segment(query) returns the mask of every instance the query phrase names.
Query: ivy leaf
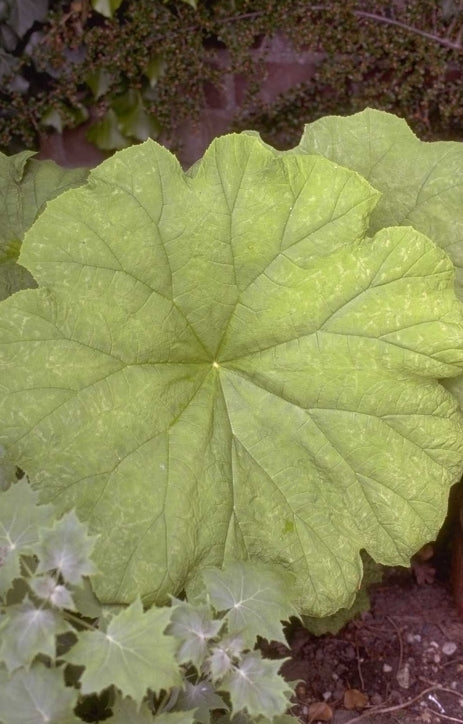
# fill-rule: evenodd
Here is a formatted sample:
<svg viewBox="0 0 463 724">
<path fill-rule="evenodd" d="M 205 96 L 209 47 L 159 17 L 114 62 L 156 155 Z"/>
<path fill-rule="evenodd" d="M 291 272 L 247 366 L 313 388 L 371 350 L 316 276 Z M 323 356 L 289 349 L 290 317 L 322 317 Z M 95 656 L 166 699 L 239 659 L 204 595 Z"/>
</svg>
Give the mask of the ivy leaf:
<svg viewBox="0 0 463 724">
<path fill-rule="evenodd" d="M 32 490 L 25 477 L 13 484 L 5 491 L 0 492 L 0 596 L 4 595 L 12 585 L 14 579 L 21 575 L 20 566 L 20 555 L 34 553 L 38 542 L 40 527 L 49 524 L 53 510 L 51 506 L 37 505 L 38 499 L 38 494 Z"/>
<path fill-rule="evenodd" d="M 36 596 L 49 602 L 54 606 L 58 608 L 71 610 L 73 611 L 77 610 L 70 592 L 65 586 L 56 583 L 56 580 L 51 576 L 35 576 L 28 580 L 29 586 Z"/>
<path fill-rule="evenodd" d="M 35 154 L 29 151 L 24 151 L 9 157 L 0 152 L 0 214 L 2 221 L 0 232 L 0 300 L 6 298 L 17 290 L 35 286 L 33 278 L 28 271 L 16 263 L 25 231 L 30 227 L 37 216 L 43 210 L 46 201 L 57 196 L 65 190 L 83 183 L 88 173 L 87 169 L 63 169 L 52 161 L 40 161 L 32 158 Z M 23 15 L 24 11 L 29 19 L 34 15 L 33 8 L 39 4 L 34 0 L 14 4 Z M 40 5 L 48 5 L 40 0 Z"/>
<path fill-rule="evenodd" d="M 128 697 L 122 697 L 119 692 L 116 692 L 114 704 L 112 705 L 113 715 L 105 720 L 109 724 L 153 724 L 153 714 L 146 703 L 142 703 L 139 707 L 134 700 Z"/>
<path fill-rule="evenodd" d="M 83 577 L 95 573 L 96 569 L 90 558 L 96 540 L 95 536 L 91 537 L 87 533 L 87 526 L 79 521 L 73 510 L 54 523 L 53 527 L 41 530 L 39 543 L 34 550 L 39 559 L 39 564 L 37 568 L 37 573 L 55 570 L 59 572 L 66 582 L 77 585 L 81 584 Z"/>
<path fill-rule="evenodd" d="M 108 18 L 112 18 L 118 9 L 122 2 L 122 0 L 91 0 L 93 9 Z"/>
<path fill-rule="evenodd" d="M 0 668 L 0 692 L 1 710 L 0 715 L 2 724 L 68 724 L 81 724 L 81 720 L 76 717 L 72 711 L 77 702 L 78 690 L 64 686 L 62 668 L 47 668 L 42 663 L 38 663 L 28 670 L 21 669 L 15 672 L 10 677 Z"/>
<path fill-rule="evenodd" d="M 243 651 L 246 648 L 243 639 L 241 635 L 226 636 L 221 640 L 217 646 L 213 647 L 209 658 L 207 664 L 212 680 L 216 682 L 224 677 L 242 657 Z"/>
<path fill-rule="evenodd" d="M 20 604 L 8 607 L 8 614 L 0 624 L 0 659 L 5 662 L 7 668 L 10 672 L 20 667 L 27 667 L 40 652 L 54 660 L 55 656 L 56 635 L 72 630 L 70 626 L 66 623 L 58 613 L 50 609 L 38 608 L 27 598 Z"/>
<path fill-rule="evenodd" d="M 100 533 L 93 556 L 100 573 L 92 581 L 101 603 L 128 603 L 137 595 L 162 603 L 197 577 L 203 568 L 238 560 L 264 561 L 294 575 L 296 605 L 309 615 L 325 615 L 350 604 L 362 578 L 361 548 L 383 564 L 405 564 L 422 543 L 433 538 L 445 515 L 449 486 L 459 479 L 463 466 L 463 421 L 453 398 L 436 380 L 458 374 L 463 367 L 463 331 L 460 307 L 454 292 L 454 273 L 449 258 L 425 236 L 407 227 L 385 228 L 371 239 L 366 234 L 378 193 L 356 173 L 315 155 L 276 153 L 257 137 L 242 134 L 216 139 L 196 167 L 185 174 L 172 154 L 151 140 L 120 152 L 91 172 L 87 185 L 69 191 L 50 202 L 26 235 L 19 259 L 35 276 L 41 288 L 18 293 L 0 304 L 1 443 L 40 489 L 43 500 L 54 500 L 62 513 L 74 507 L 93 533 Z"/>
<path fill-rule="evenodd" d="M 181 683 L 179 668 L 175 655 L 177 645 L 174 638 L 164 633 L 170 619 L 171 612 L 170 608 L 152 608 L 144 613 L 139 599 L 117 615 L 113 617 L 105 632 L 94 630 L 80 633 L 78 641 L 64 657 L 68 663 L 86 667 L 80 681 L 82 694 L 98 692 L 114 684 L 125 695 L 132 697 L 137 703 L 141 702 L 148 688 L 156 693 Z"/>
<path fill-rule="evenodd" d="M 181 663 L 192 663 L 199 671 L 208 652 L 208 642 L 216 636 L 223 624 L 223 620 L 213 620 L 209 606 L 194 606 L 186 602 L 179 602 L 173 607 L 170 625 L 166 631 L 181 642 L 177 654 L 177 660 Z"/>
<path fill-rule="evenodd" d="M 180 711 L 178 712 L 174 711 L 172 712 L 162 712 L 155 715 L 154 720 L 155 724 L 192 724 L 197 720 L 195 711 Z"/>
<path fill-rule="evenodd" d="M 274 661 L 263 659 L 258 652 L 249 652 L 243 658 L 239 666 L 227 675 L 221 684 L 220 688 L 229 692 L 232 705 L 233 714 L 244 710 L 253 717 L 258 716 L 263 716 L 270 719 L 275 715 L 284 714 L 290 705 L 289 697 L 292 692 L 283 678 L 277 674 L 282 664 L 282 660 Z"/>
<path fill-rule="evenodd" d="M 202 724 L 209 724 L 211 719 L 210 712 L 216 710 L 228 710 L 228 707 L 224 700 L 217 694 L 214 686 L 209 681 L 205 680 L 200 681 L 195 685 L 186 680 L 184 683 L 184 689 L 180 691 L 174 708 L 190 713 L 194 711 L 194 719 Z"/>
<path fill-rule="evenodd" d="M 286 642 L 281 621 L 287 620 L 296 613 L 291 601 L 291 590 L 293 585 L 291 577 L 262 564 L 239 563 L 228 565 L 225 570 L 209 569 L 204 571 L 203 576 L 211 602 L 217 611 L 227 611 L 226 617 L 229 634 L 239 634 L 248 647 L 253 647 L 258 635 L 272 640 Z"/>
</svg>

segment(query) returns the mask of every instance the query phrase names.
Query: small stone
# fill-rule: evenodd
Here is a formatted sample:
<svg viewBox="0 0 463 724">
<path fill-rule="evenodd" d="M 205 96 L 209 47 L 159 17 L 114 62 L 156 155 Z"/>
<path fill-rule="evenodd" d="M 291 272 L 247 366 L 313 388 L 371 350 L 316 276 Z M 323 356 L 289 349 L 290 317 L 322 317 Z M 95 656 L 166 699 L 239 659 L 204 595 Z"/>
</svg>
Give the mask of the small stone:
<svg viewBox="0 0 463 724">
<path fill-rule="evenodd" d="M 390 664 L 385 663 L 383 666 L 383 672 L 386 673 L 391 673 L 392 671 L 392 666 L 388 665 Z"/>
<path fill-rule="evenodd" d="M 324 701 L 328 701 L 331 697 L 332 696 L 332 692 L 331 691 L 327 691 L 322 694 L 322 697 Z"/>
<path fill-rule="evenodd" d="M 370 701 L 372 705 L 373 706 L 377 706 L 383 703 L 383 699 L 379 693 L 376 692 L 371 696 Z"/>
<path fill-rule="evenodd" d="M 457 649 L 457 645 L 456 643 L 452 641 L 447 641 L 449 642 L 445 642 L 442 646 L 442 651 L 446 656 L 450 656 L 454 654 L 455 653 Z"/>
</svg>

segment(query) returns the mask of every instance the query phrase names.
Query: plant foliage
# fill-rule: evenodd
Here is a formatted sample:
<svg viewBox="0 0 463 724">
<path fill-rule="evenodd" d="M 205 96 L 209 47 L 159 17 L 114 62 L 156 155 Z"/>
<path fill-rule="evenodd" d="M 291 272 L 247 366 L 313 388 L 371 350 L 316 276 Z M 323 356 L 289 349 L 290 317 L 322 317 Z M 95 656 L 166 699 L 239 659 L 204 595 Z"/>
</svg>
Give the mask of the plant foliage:
<svg viewBox="0 0 463 724">
<path fill-rule="evenodd" d="M 34 280 L 27 270 L 17 264 L 17 259 L 24 234 L 44 207 L 47 200 L 56 197 L 65 190 L 84 182 L 87 175 L 87 169 L 63 169 L 51 161 L 40 161 L 33 158 L 34 152 L 24 151 L 9 157 L 0 153 L 0 215 L 1 219 L 0 234 L 0 301 L 20 289 L 35 286 Z"/>
<path fill-rule="evenodd" d="M 287 619 L 293 610 L 286 593 L 286 582 L 262 565 L 236 564 L 223 571 L 210 569 L 196 603 L 174 600 L 171 606 L 144 610 L 139 599 L 123 609 L 107 610 L 94 600 L 84 577 L 95 570 L 90 555 L 96 542 L 72 511 L 57 520 L 53 506 L 37 505 L 37 496 L 24 478 L 3 493 L 0 514 L 1 583 L 0 596 L 0 723 L 5 724 L 43 723 L 58 724 L 81 722 L 80 713 L 86 721 L 97 721 L 98 699 L 88 695 L 106 693 L 106 721 L 118 723 L 156 722 L 160 724 L 208 724 L 213 710 L 225 714 L 224 722 L 239 714 L 242 722 L 263 721 L 284 724 L 291 690 L 278 673 L 281 661 L 266 661 L 254 647 L 258 633 L 265 635 L 270 630 L 278 640 L 285 641 L 281 628 L 272 621 L 275 614 Z"/>
<path fill-rule="evenodd" d="M 131 603 L 137 595 L 159 603 L 196 582 L 203 568 L 241 560 L 266 561 L 294 576 L 295 586 L 288 586 L 298 609 L 320 617 L 350 604 L 362 576 L 361 548 L 378 562 L 403 565 L 423 542 L 433 539 L 444 515 L 449 487 L 462 471 L 462 419 L 455 400 L 436 380 L 458 375 L 463 365 L 462 313 L 454 292 L 454 268 L 446 254 L 420 232 L 408 226 L 381 227 L 371 239 L 367 232 L 380 194 L 357 173 L 300 149 L 282 154 L 265 145 L 257 136 L 245 134 L 219 138 L 187 175 L 170 153 L 151 141 L 117 154 L 91 173 L 87 185 L 67 192 L 51 202 L 27 234 L 20 259 L 41 287 L 19 293 L 2 303 L 0 317 L 1 404 L 3 415 L 0 437 L 12 460 L 30 475 L 45 501 L 53 499 L 62 513 L 74 507 L 95 534 L 96 593 L 106 603 Z"/>
</svg>

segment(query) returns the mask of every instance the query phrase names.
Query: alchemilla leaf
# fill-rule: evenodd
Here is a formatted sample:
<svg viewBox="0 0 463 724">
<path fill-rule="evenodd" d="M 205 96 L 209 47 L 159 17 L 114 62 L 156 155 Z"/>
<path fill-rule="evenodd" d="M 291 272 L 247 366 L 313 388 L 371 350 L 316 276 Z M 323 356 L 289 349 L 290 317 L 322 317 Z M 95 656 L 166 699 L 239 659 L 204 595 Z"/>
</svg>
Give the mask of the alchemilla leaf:
<svg viewBox="0 0 463 724">
<path fill-rule="evenodd" d="M 360 176 L 317 155 L 276 153 L 257 137 L 244 134 L 218 138 L 191 172 L 185 174 L 173 155 L 152 141 L 121 151 L 90 173 L 88 184 L 52 200 L 25 237 L 20 259 L 41 287 L 19 293 L 0 304 L 0 441 L 40 490 L 64 512 L 72 508 L 99 535 L 93 559 L 101 573 L 94 578 L 95 592 L 102 602 L 128 602 L 138 595 L 160 602 L 183 589 L 204 568 L 242 559 L 263 560 L 291 571 L 298 583 L 297 602 L 308 614 L 323 615 L 349 604 L 361 578 L 360 548 L 383 563 L 404 563 L 412 551 L 434 536 L 445 514 L 448 487 L 462 475 L 463 422 L 453 397 L 435 380 L 459 374 L 463 364 L 463 332 L 460 308 L 455 296 L 453 267 L 447 256 L 425 236 L 409 227 L 382 229 L 372 240 L 365 235 L 379 194 Z"/>
<path fill-rule="evenodd" d="M 37 216 L 43 209 L 47 200 L 55 197 L 67 189 L 82 184 L 88 175 L 88 169 L 63 169 L 52 161 L 41 161 L 33 159 L 34 152 L 24 151 L 11 156 L 0 153 L 0 214 L 2 221 L 0 229 L 0 300 L 21 289 L 35 286 L 34 279 L 28 271 L 17 263 L 18 256 L 25 231 L 30 227 Z"/>
<path fill-rule="evenodd" d="M 178 664 L 175 655 L 177 645 L 174 638 L 164 633 L 169 621 L 171 612 L 169 608 L 152 608 L 144 613 L 138 598 L 134 603 L 113 618 L 105 631 L 85 631 L 80 633 L 78 641 L 65 656 L 66 662 L 86 667 L 80 681 L 82 694 L 102 691 L 113 684 L 126 696 L 132 697 L 137 703 L 141 702 L 148 688 L 156 693 L 181 683 Z"/>
</svg>

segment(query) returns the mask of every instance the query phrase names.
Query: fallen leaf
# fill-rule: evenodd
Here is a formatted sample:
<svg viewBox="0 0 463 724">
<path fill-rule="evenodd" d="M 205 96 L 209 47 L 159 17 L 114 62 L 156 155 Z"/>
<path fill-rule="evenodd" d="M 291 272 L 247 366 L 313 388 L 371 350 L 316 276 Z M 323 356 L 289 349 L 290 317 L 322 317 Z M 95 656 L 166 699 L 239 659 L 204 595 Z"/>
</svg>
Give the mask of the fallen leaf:
<svg viewBox="0 0 463 724">
<path fill-rule="evenodd" d="M 344 707 L 349 710 L 358 709 L 362 709 L 366 707 L 369 701 L 367 695 L 363 692 L 357 689 L 349 689 L 345 691 L 344 698 Z"/>
<path fill-rule="evenodd" d="M 308 711 L 308 724 L 316 721 L 329 722 L 333 717 L 333 711 L 329 705 L 324 702 L 315 702 L 310 705 Z"/>
</svg>

